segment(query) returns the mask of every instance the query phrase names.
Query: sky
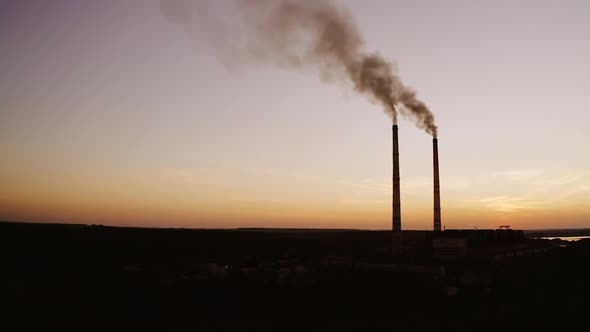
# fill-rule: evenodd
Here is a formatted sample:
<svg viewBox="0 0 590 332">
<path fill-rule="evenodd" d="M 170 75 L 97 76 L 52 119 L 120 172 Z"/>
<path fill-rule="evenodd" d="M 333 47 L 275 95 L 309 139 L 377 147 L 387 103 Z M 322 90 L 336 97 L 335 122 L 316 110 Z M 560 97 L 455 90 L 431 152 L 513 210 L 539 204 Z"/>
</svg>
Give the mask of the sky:
<svg viewBox="0 0 590 332">
<path fill-rule="evenodd" d="M 391 122 L 379 106 L 342 84 L 327 84 L 313 71 L 295 71 L 263 65 L 226 65 L 204 40 L 199 40 L 165 17 L 157 0 L 0 0 L 0 220 L 164 227 L 222 228 L 245 227 L 293 227 L 391 229 Z M 347 1 L 335 1 L 350 11 L 366 43 L 365 48 L 394 62 L 401 77 L 434 112 L 439 130 L 439 146 L 442 222 L 446 228 L 493 228 L 503 225 L 524 229 L 590 227 L 590 155 L 588 151 L 590 114 L 590 26 L 588 1 Z M 432 137 L 402 118 L 399 127 L 402 227 L 406 229 L 432 229 Z"/>
</svg>

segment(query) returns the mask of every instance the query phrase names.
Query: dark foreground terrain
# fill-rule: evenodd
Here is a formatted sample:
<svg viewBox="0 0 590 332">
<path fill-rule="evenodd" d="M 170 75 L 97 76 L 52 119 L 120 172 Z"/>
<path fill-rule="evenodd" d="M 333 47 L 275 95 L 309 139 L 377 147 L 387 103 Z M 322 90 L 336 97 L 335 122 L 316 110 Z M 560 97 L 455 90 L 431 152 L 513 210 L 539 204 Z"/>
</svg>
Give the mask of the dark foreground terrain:
<svg viewBox="0 0 590 332">
<path fill-rule="evenodd" d="M 371 259 L 370 255 L 383 256 L 391 240 L 388 232 L 345 231 L 186 230 L 119 228 L 92 226 L 0 223 L 0 294 L 1 330 L 6 331 L 30 330 L 39 331 L 205 331 L 238 330 L 243 331 L 380 330 L 417 331 L 429 329 L 462 331 L 529 330 L 550 328 L 586 330 L 590 309 L 590 240 L 568 244 L 557 241 L 545 242 L 552 249 L 536 255 L 507 258 L 497 261 L 441 262 L 450 272 L 441 277 L 374 270 L 362 272 L 354 268 L 357 261 Z M 439 264 L 427 259 L 420 264 Z M 476 269 L 480 274 L 466 273 Z"/>
</svg>

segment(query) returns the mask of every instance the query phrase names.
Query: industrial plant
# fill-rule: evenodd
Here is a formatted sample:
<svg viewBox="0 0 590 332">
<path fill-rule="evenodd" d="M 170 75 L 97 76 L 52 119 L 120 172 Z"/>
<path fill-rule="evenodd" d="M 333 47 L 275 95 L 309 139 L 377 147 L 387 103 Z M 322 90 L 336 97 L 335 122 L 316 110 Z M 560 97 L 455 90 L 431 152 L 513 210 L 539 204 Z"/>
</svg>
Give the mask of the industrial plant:
<svg viewBox="0 0 590 332">
<path fill-rule="evenodd" d="M 447 259 L 472 257 L 471 258 L 487 256 L 502 257 L 506 255 L 517 255 L 539 252 L 522 244 L 525 242 L 524 232 L 516 230 L 511 230 L 508 225 L 490 230 L 481 229 L 475 230 L 452 230 L 442 229 L 441 218 L 441 209 L 438 143 L 438 138 L 434 136 L 432 140 L 433 152 L 433 226 L 432 231 L 403 231 L 401 213 L 400 174 L 399 138 L 398 124 L 392 124 L 392 232 L 391 251 L 393 262 L 407 261 L 408 255 L 414 258 L 414 264 L 416 257 L 429 257 L 434 261 L 443 261 Z"/>
<path fill-rule="evenodd" d="M 204 330 L 221 328 L 265 331 L 276 330 L 279 323 L 281 330 L 324 329 L 337 327 L 341 330 L 362 330 L 368 325 L 380 328 L 429 329 L 444 323 L 455 330 L 466 322 L 470 328 L 492 315 L 503 318 L 489 324 L 496 329 L 515 322 L 529 322 L 536 316 L 518 315 L 505 303 L 519 303 L 523 306 L 546 308 L 553 300 L 534 302 L 519 294 L 533 283 L 536 290 L 546 286 L 544 277 L 585 283 L 590 271 L 579 268 L 579 260 L 588 258 L 588 242 L 572 245 L 559 241 L 532 239 L 523 232 L 505 225 L 497 229 L 452 230 L 442 227 L 441 220 L 438 139 L 433 137 L 433 230 L 402 230 L 398 126 L 393 124 L 392 131 L 392 230 L 282 229 L 247 228 L 218 230 L 210 229 L 168 229 L 111 227 L 100 225 L 79 225 L 0 223 L 0 252 L 6 269 L 0 279 L 6 299 L 12 304 L 5 311 L 12 323 L 28 328 L 56 328 L 75 331 L 93 321 L 97 330 L 112 329 L 112 324 L 120 324 L 127 330 L 167 331 L 173 328 Z M 571 271 L 567 276 L 561 275 L 565 268 Z M 68 316 L 67 320 L 54 319 Z"/>
</svg>

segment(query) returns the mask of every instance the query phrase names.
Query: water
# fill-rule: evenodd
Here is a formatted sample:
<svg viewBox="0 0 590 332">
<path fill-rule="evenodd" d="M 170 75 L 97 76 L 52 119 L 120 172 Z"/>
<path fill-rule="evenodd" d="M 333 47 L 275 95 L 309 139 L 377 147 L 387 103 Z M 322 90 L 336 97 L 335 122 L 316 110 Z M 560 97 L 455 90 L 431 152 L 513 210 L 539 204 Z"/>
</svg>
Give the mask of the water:
<svg viewBox="0 0 590 332">
<path fill-rule="evenodd" d="M 562 237 L 541 237 L 541 239 L 546 239 L 550 240 L 559 239 L 564 241 L 568 241 L 572 242 L 573 241 L 577 241 L 581 239 L 590 238 L 590 236 L 566 236 Z"/>
</svg>

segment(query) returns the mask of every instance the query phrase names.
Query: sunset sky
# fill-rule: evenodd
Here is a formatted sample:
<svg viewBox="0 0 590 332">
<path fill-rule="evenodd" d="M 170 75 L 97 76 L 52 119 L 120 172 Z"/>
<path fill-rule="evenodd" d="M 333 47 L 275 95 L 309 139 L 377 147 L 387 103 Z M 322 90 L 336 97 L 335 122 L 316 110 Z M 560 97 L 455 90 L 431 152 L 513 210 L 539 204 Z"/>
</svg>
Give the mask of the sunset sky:
<svg viewBox="0 0 590 332">
<path fill-rule="evenodd" d="M 158 0 L 0 0 L 0 220 L 168 227 L 311 227 L 382 229 L 391 228 L 391 122 L 380 107 L 343 84 L 327 84 L 312 70 L 296 71 L 261 65 L 226 65 L 198 35 L 188 33 L 163 15 Z M 367 51 L 376 51 L 396 64 L 400 75 L 434 111 L 438 125 L 443 226 L 447 228 L 491 228 L 509 224 L 514 228 L 557 228 L 590 227 L 590 26 L 588 1 L 347 1 L 335 1 L 350 10 L 365 40 Z M 432 229 L 432 137 L 403 119 L 399 122 L 402 223 L 403 229 Z"/>
</svg>

